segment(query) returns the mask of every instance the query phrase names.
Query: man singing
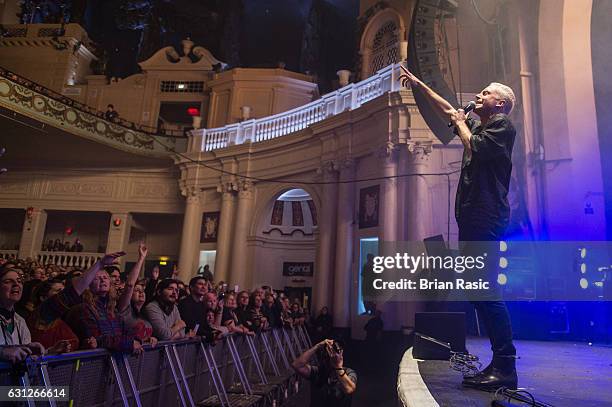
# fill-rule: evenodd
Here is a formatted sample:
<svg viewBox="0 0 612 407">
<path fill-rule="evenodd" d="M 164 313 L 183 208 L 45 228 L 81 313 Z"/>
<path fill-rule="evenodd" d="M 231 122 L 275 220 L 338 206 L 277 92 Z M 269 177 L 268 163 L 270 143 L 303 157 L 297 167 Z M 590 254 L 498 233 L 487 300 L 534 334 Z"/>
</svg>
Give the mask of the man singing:
<svg viewBox="0 0 612 407">
<path fill-rule="evenodd" d="M 456 197 L 455 214 L 459 230 L 459 241 L 463 244 L 462 255 L 471 247 L 469 242 L 493 242 L 487 247 L 494 247 L 493 243 L 501 240 L 509 221 L 510 210 L 507 197 L 512 169 L 511 156 L 516 132 L 508 116 L 512 110 L 516 99 L 511 87 L 498 83 L 492 83 L 476 95 L 474 112 L 480 117 L 480 122 L 467 117 L 462 109 L 456 109 L 410 72 L 404 69 L 404 75 L 415 90 L 422 90 L 424 94 L 438 112 L 449 116 L 464 147 L 461 172 Z M 501 299 L 498 289 L 494 289 L 487 301 L 473 301 L 474 305 L 486 328 L 492 346 L 493 358 L 489 366 L 475 376 L 464 378 L 463 385 L 488 390 L 496 389 L 503 386 L 516 390 L 518 381 L 515 366 L 516 350 L 512 342 L 511 323 L 506 305 Z M 497 274 L 495 261 L 490 261 L 486 276 L 494 287 Z"/>
</svg>

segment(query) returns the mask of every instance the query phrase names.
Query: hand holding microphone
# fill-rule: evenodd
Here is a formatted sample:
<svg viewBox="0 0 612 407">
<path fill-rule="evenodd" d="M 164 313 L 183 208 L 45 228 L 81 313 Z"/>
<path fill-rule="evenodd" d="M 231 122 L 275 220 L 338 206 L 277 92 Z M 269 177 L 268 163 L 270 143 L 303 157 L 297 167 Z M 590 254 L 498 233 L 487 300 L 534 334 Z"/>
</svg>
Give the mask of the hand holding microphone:
<svg viewBox="0 0 612 407">
<path fill-rule="evenodd" d="M 465 105 L 462 109 L 464 113 L 466 116 L 467 118 L 467 114 L 473 110 L 475 109 L 476 104 L 474 101 L 470 101 L 469 103 Z M 448 126 L 449 128 L 453 126 L 454 124 L 452 121 L 448 123 Z"/>
</svg>

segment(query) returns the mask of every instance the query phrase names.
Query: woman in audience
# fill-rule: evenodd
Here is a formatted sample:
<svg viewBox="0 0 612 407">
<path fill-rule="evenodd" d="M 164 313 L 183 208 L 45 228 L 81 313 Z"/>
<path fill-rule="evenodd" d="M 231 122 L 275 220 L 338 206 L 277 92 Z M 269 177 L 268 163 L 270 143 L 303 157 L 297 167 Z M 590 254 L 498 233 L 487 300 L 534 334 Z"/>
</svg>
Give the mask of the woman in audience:
<svg viewBox="0 0 612 407">
<path fill-rule="evenodd" d="M 31 335 L 25 321 L 20 315 L 15 312 L 15 304 L 21 299 L 23 287 L 22 277 L 17 273 L 21 270 L 15 268 L 3 266 L 0 270 L 0 330 L 2 331 L 0 335 L 0 351 L 2 359 L 14 362 L 23 361 L 29 354 L 44 354 L 46 349 L 39 343 L 31 341 Z"/>
<path fill-rule="evenodd" d="M 138 281 L 138 277 L 145 261 L 148 250 L 145 244 L 142 241 L 139 245 L 139 258 L 127 276 L 124 287 L 119 298 L 117 309 L 128 329 L 131 332 L 144 343 L 148 343 L 155 347 L 158 338 L 152 337 L 153 329 L 151 323 L 144 318 L 143 308 L 146 300 L 145 289 L 145 280 Z"/>
<path fill-rule="evenodd" d="M 34 292 L 32 297 L 35 310 L 27 319 L 28 326 L 33 340 L 42 344 L 47 348 L 53 348 L 58 351 L 68 352 L 78 349 L 78 339 L 72 330 L 61 318 L 69 310 L 70 306 L 75 305 L 80 302 L 80 293 L 72 288 L 69 290 L 75 292 L 66 292 L 60 296 L 59 295 L 65 287 L 61 280 L 47 280 L 38 286 Z M 94 271 L 91 275 L 95 275 Z"/>
<path fill-rule="evenodd" d="M 237 305 L 236 300 L 236 296 L 233 292 L 226 295 L 224 300 L 225 304 L 222 317 L 221 325 L 229 329 L 229 331 L 242 334 L 247 334 L 251 332 L 248 329 L 239 323 L 239 320 L 235 312 Z"/>
<path fill-rule="evenodd" d="M 91 348 L 100 347 L 118 351 L 131 352 L 135 354 L 142 354 L 142 341 L 129 332 L 124 322 L 116 311 L 117 297 L 109 276 L 105 269 L 100 269 L 96 274 L 88 288 L 83 294 L 83 303 L 72 308 L 66 317 L 67 321 L 80 340 L 80 348 Z"/>
<path fill-rule="evenodd" d="M 146 305 L 144 312 L 146 316 L 153 328 L 153 335 L 160 340 L 170 340 L 181 339 L 187 336 L 191 337 L 195 335 L 191 330 L 187 335 L 185 332 L 186 323 L 181 319 L 177 306 L 178 296 L 178 284 L 176 280 L 170 279 L 164 279 L 158 283 L 155 300 Z"/>
<path fill-rule="evenodd" d="M 250 329 L 251 327 L 249 320 L 250 313 L 249 308 L 249 293 L 246 291 L 241 291 L 238 295 L 238 305 L 234 312 L 237 316 L 239 325 L 242 325 Z"/>
</svg>

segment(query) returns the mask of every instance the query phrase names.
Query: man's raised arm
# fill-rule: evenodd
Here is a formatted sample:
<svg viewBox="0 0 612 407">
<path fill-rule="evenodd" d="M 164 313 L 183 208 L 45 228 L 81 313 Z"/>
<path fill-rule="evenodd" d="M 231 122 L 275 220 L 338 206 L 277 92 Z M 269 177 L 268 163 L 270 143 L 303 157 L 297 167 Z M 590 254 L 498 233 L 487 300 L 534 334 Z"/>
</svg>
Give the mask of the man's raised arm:
<svg viewBox="0 0 612 407">
<path fill-rule="evenodd" d="M 400 67 L 403 73 L 399 78 L 406 81 L 414 88 L 418 88 L 423 90 L 425 95 L 431 104 L 437 111 L 440 115 L 444 115 L 450 118 L 451 115 L 455 112 L 455 108 L 448 102 L 407 69 L 400 64 Z"/>
</svg>

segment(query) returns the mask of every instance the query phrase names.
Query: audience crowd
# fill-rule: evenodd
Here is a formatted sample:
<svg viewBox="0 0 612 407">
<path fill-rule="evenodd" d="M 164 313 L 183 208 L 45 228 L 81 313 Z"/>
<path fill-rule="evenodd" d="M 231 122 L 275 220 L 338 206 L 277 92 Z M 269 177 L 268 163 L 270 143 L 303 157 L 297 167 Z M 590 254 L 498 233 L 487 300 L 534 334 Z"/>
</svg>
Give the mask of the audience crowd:
<svg viewBox="0 0 612 407">
<path fill-rule="evenodd" d="M 267 286 L 235 292 L 223 281 L 213 281 L 213 275 L 206 267 L 186 283 L 177 279 L 178 269 L 174 269 L 169 278 L 162 278 L 158 266 L 144 271 L 147 247 L 141 242 L 138 252 L 138 260 L 131 269 L 122 272 L 118 264 L 123 252 L 107 254 L 86 270 L 70 267 L 40 264 L 29 259 L 0 259 L 0 359 L 14 363 L 22 361 L 29 355 L 55 354 L 86 349 L 102 348 L 136 354 L 143 353 L 143 345 L 155 346 L 158 341 L 172 341 L 198 337 L 214 345 L 227 334 L 252 335 L 271 328 L 307 325 L 315 337 L 323 338 L 330 334 L 333 320 L 325 307 L 316 318 L 310 318 L 308 311 L 297 301 L 292 303 L 284 293 Z"/>
</svg>

